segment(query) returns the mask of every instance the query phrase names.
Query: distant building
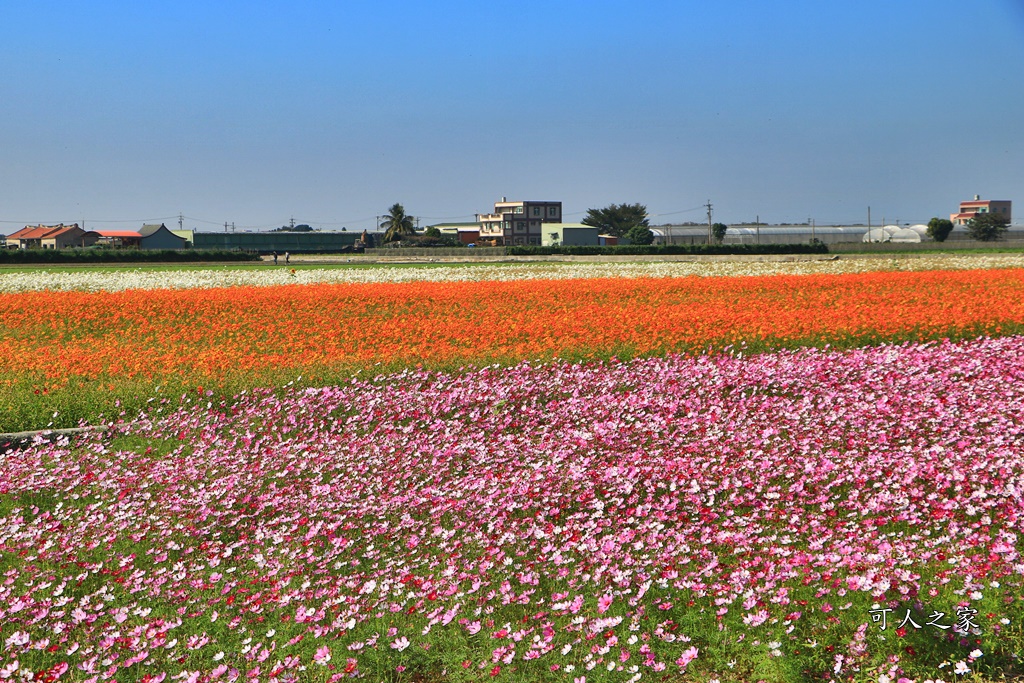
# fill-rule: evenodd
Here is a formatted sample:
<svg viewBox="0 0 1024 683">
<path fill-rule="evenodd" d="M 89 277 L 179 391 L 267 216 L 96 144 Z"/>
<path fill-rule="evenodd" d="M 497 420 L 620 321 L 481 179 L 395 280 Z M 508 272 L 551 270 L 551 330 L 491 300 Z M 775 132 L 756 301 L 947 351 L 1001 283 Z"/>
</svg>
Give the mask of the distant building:
<svg viewBox="0 0 1024 683">
<path fill-rule="evenodd" d="M 579 223 L 544 223 L 543 228 L 541 246 L 600 246 L 600 228 Z"/>
<path fill-rule="evenodd" d="M 96 230 L 95 233 L 98 237 L 98 243 L 103 246 L 129 248 L 140 248 L 142 236 L 138 231 L 108 230 Z"/>
<path fill-rule="evenodd" d="M 76 224 L 48 234 L 41 239 L 41 246 L 45 249 L 60 249 L 72 247 L 83 247 L 90 246 L 95 243 L 96 239 L 94 235 L 82 229 Z"/>
<path fill-rule="evenodd" d="M 140 247 L 143 249 L 183 249 L 187 247 L 187 242 L 186 238 L 176 235 L 169 230 L 164 224 L 145 224 L 139 229 L 140 241 Z"/>
<path fill-rule="evenodd" d="M 494 204 L 494 213 L 477 215 L 480 226 L 480 241 L 492 242 L 496 245 L 524 245 L 531 244 L 538 245 L 542 243 L 543 232 L 542 225 L 546 223 L 560 223 L 562 219 L 562 203 L 551 201 L 508 201 L 503 197 L 501 201 Z"/>
<path fill-rule="evenodd" d="M 461 244 L 467 244 L 476 243 L 480 238 L 480 224 L 476 222 L 466 223 L 453 223 L 439 224 L 429 227 L 436 227 L 443 236 L 452 237 L 458 239 Z"/>
<path fill-rule="evenodd" d="M 173 230 L 172 228 L 171 233 L 186 240 L 186 247 L 192 247 L 194 242 L 194 230 L 188 229 L 190 230 L 181 229 L 183 230 Z"/>
<path fill-rule="evenodd" d="M 76 224 L 67 226 L 61 224 L 52 226 L 41 225 L 35 226 L 28 226 L 8 236 L 6 242 L 7 247 L 25 249 L 57 249 L 88 246 L 95 242 L 94 238 Z"/>
<path fill-rule="evenodd" d="M 981 200 L 979 195 L 975 195 L 973 200 L 969 201 L 961 202 L 958 213 L 950 214 L 950 221 L 957 225 L 964 225 L 973 218 L 975 214 L 982 213 L 996 213 L 1006 218 L 1009 223 L 1012 219 L 1012 202 L 1007 200 Z"/>
<path fill-rule="evenodd" d="M 361 235 L 355 231 L 329 232 L 314 231 L 310 232 L 197 232 L 192 235 L 193 247 L 197 249 L 237 250 L 255 251 L 266 255 L 276 251 L 282 254 L 286 251 L 294 255 L 301 253 L 343 253 L 357 250 L 356 243 L 360 243 L 358 248 L 380 244 L 382 240 L 382 233 L 364 233 L 368 244 L 361 242 Z"/>
</svg>

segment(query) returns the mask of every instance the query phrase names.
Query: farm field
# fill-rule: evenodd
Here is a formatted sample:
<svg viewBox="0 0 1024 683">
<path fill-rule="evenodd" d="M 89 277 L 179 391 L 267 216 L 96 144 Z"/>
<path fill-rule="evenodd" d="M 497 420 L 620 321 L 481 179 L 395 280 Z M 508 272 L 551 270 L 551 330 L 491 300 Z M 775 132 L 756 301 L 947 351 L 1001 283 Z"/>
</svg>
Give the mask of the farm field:
<svg viewBox="0 0 1024 683">
<path fill-rule="evenodd" d="M 330 257 L 315 257 L 295 258 L 289 266 L 282 262 L 275 266 L 266 261 L 221 263 L 201 263 L 189 262 L 169 264 L 132 263 L 128 264 L 88 263 L 77 265 L 10 265 L 0 264 L 0 290 L 11 291 L 51 289 L 55 287 L 66 289 L 101 289 L 156 288 L 185 288 L 203 285 L 201 280 L 189 280 L 186 273 L 250 271 L 284 271 L 289 279 L 281 283 L 293 283 L 290 270 L 303 271 L 359 270 L 372 269 L 379 271 L 392 270 L 445 268 L 454 269 L 469 267 L 507 265 L 503 263 L 471 262 L 449 263 L 391 263 L 384 266 L 374 262 L 355 262 L 343 255 Z M 42 279 L 55 274 L 75 274 L 74 278 Z M 160 275 L 149 280 L 134 280 L 135 276 L 144 276 L 152 274 Z M 235 277 L 246 277 L 235 273 Z M 117 278 L 123 279 L 118 285 Z M 243 284 L 244 280 L 234 284 Z M 258 283 L 259 279 L 250 282 Z"/>
<path fill-rule="evenodd" d="M 816 274 L 840 274 L 883 271 L 966 270 L 1013 268 L 1024 268 L 1024 256 L 1003 254 L 910 256 L 897 254 L 890 258 L 842 257 L 838 259 L 751 262 L 694 260 L 650 262 L 634 261 L 614 263 L 495 262 L 445 264 L 417 263 L 379 265 L 363 263 L 314 265 L 316 256 L 301 264 L 272 266 L 266 263 L 242 263 L 214 266 L 190 264 L 161 265 L 0 267 L 0 294 L 27 291 L 120 291 L 132 289 L 183 289 L 251 286 L 261 287 L 299 284 L 412 282 L 507 281 L 511 280 L 664 277 L 719 277 Z"/>
<path fill-rule="evenodd" d="M 417 366 L 446 370 L 523 360 L 627 358 L 676 352 L 697 353 L 742 347 L 749 352 L 807 345 L 851 347 L 872 343 L 1011 333 L 1024 329 L 1024 270 L 996 268 L 970 271 L 873 271 L 857 273 L 715 277 L 648 277 L 645 269 L 629 270 L 635 277 L 435 281 L 438 270 L 400 270 L 390 276 L 418 275 L 413 281 L 106 291 L 23 291 L 0 297 L 0 431 L 68 426 L 134 413 L 158 402 L 202 389 L 226 399 L 243 390 L 300 382 L 311 386 L 341 382 L 356 373 L 380 374 Z M 805 268 L 800 264 L 725 264 L 731 265 Z M 589 266 L 565 271 L 575 275 L 595 273 Z M 491 271 L 514 277 L 516 270 L 505 268 Z M 450 271 L 453 275 L 478 272 L 475 268 Z"/>
<path fill-rule="evenodd" d="M 1017 550 L 1024 503 L 1024 269 L 796 273 L 806 264 L 743 264 L 743 274 L 671 277 L 662 270 L 537 270 L 502 267 L 503 279 L 436 279 L 437 268 L 412 281 L 272 283 L 142 289 L 85 284 L 86 291 L 11 291 L 0 298 L 0 417 L 6 430 L 90 421 L 107 429 L 4 453 L 0 464 L 0 680 L 149 681 L 617 681 L 982 681 L 1024 677 L 1024 561 Z M 784 275 L 757 271 L 761 267 L 796 269 Z"/>
</svg>

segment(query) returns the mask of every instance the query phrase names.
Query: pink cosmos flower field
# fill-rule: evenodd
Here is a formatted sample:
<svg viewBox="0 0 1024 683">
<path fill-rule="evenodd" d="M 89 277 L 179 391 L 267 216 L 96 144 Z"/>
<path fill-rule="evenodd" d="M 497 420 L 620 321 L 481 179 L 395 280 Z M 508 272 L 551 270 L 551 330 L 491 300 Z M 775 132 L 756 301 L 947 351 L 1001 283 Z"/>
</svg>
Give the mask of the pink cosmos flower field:
<svg viewBox="0 0 1024 683">
<path fill-rule="evenodd" d="M 1024 499 L 1024 337 L 834 350 L 810 349 L 755 355 L 680 356 L 594 364 L 523 364 L 450 375 L 411 370 L 331 388 L 246 393 L 225 404 L 194 394 L 139 416 L 124 416 L 110 433 L 7 451 L 0 462 L 0 680 L 151 681 L 557 681 L 952 680 L 963 675 L 1021 676 L 1024 561 L 1018 551 Z"/>
</svg>

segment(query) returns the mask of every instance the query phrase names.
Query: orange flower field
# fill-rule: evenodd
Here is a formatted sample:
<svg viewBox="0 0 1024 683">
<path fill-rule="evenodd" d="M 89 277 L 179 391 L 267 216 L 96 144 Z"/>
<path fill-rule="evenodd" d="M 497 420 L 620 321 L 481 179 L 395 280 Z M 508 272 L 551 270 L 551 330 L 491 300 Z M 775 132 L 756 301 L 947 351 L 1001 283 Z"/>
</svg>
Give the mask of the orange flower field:
<svg viewBox="0 0 1024 683">
<path fill-rule="evenodd" d="M 112 409 L 116 399 L 131 410 L 159 393 L 202 387 L 225 393 L 302 378 L 313 383 L 338 380 L 358 370 L 375 372 L 416 365 L 443 368 L 559 357 L 575 359 L 713 350 L 743 343 L 751 350 L 810 344 L 857 345 L 866 343 L 1019 332 L 1024 326 L 1024 270 L 978 270 L 713 278 L 549 280 L 498 282 L 420 282 L 396 284 L 353 284 L 109 292 L 34 292 L 4 295 L 0 307 L 0 430 L 70 424 Z"/>
</svg>

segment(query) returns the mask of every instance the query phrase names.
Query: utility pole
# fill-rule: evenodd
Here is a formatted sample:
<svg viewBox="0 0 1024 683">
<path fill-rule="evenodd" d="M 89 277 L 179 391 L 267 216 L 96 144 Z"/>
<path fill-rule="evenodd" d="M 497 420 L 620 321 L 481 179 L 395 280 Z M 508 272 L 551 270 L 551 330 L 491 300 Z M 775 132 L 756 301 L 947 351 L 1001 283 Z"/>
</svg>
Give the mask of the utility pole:
<svg viewBox="0 0 1024 683">
<path fill-rule="evenodd" d="M 293 231 L 294 230 L 295 224 L 295 220 L 293 216 L 292 216 L 290 220 L 290 227 Z"/>
<path fill-rule="evenodd" d="M 179 213 L 178 224 L 179 222 L 179 231 L 183 230 L 183 214 Z"/>
<path fill-rule="evenodd" d="M 707 210 L 708 222 L 708 245 L 712 244 L 712 211 L 713 207 L 709 199 L 706 205 Z"/>
<path fill-rule="evenodd" d="M 235 231 L 235 224 L 233 221 L 231 224 L 231 232 L 234 233 Z"/>
<path fill-rule="evenodd" d="M 228 231 L 228 223 L 226 222 L 224 224 L 224 228 L 226 234 Z"/>
<path fill-rule="evenodd" d="M 418 233 L 419 229 L 420 218 L 418 217 L 415 218 L 416 224 L 416 230 Z"/>
</svg>

